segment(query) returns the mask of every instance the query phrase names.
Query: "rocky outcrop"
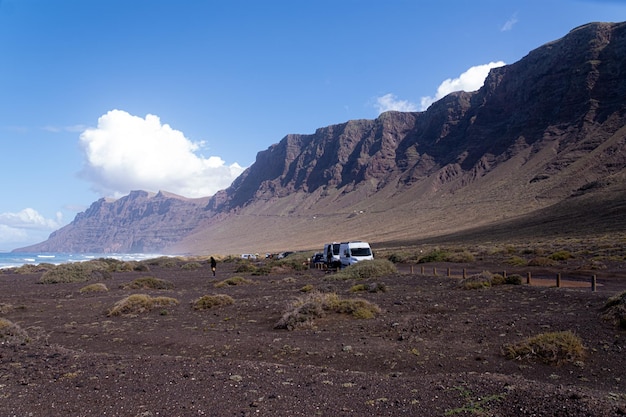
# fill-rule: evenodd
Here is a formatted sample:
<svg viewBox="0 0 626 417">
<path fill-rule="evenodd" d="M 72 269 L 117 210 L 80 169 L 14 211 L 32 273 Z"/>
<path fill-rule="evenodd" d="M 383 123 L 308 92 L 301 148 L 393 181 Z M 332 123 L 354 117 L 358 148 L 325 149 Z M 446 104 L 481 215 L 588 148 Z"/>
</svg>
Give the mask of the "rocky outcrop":
<svg viewBox="0 0 626 417">
<path fill-rule="evenodd" d="M 265 248 L 312 247 L 320 241 L 359 237 L 382 240 L 402 239 L 412 234 L 437 235 L 526 214 L 595 190 L 595 185 L 621 177 L 626 168 L 626 23 L 593 23 L 576 28 L 561 39 L 539 47 L 514 64 L 492 69 L 482 88 L 475 92 L 457 92 L 444 97 L 424 112 L 386 112 L 374 120 L 355 120 L 322 128 L 310 135 L 291 134 L 258 154 L 255 162 L 228 188 L 205 200 L 190 200 L 172 196 L 136 192 L 116 202 L 100 200 L 64 228 L 52 234 L 49 240 L 36 246 L 37 250 L 66 251 L 160 251 L 167 250 L 196 252 L 234 250 L 248 251 L 260 241 Z M 336 236 L 328 237 L 329 228 Z"/>
</svg>

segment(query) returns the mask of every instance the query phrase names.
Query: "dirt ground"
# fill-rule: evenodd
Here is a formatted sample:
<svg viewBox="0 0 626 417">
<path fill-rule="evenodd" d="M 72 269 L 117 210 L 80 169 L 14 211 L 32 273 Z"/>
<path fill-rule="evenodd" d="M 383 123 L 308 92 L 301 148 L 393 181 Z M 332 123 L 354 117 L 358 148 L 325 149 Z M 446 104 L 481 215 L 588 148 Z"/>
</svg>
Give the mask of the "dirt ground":
<svg viewBox="0 0 626 417">
<path fill-rule="evenodd" d="M 608 297 L 626 289 L 626 279 L 607 270 L 598 280 L 597 290 L 565 280 L 561 289 L 550 285 L 502 285 L 476 291 L 459 288 L 459 278 L 446 276 L 446 265 L 429 265 L 423 275 L 420 268 L 403 267 L 395 274 L 361 282 L 384 284 L 387 292 L 349 292 L 355 281 L 338 281 L 322 270 L 272 272 L 262 277 L 235 272 L 235 264 L 218 263 L 217 276 L 213 277 L 207 264 L 195 270 L 151 266 L 149 272 L 121 272 L 101 281 L 110 289 L 106 292 L 80 294 L 86 283 L 38 284 L 40 274 L 23 275 L 0 273 L 0 317 L 17 325 L 28 334 L 28 343 L 13 343 L 4 339 L 0 345 L 0 416 L 260 416 L 434 416 L 457 415 L 502 416 L 626 416 L 626 332 L 601 319 L 600 311 Z M 292 300 L 303 295 L 305 285 L 346 298 L 360 297 L 378 305 L 382 311 L 374 319 L 357 319 L 336 313 L 316 320 L 313 327 L 291 331 L 274 327 Z M 503 346 L 541 333 L 570 330 L 581 338 L 586 348 L 585 360 L 555 366 L 528 360 L 508 360 L 502 353 Z M 136 293 L 176 298 L 181 303 L 136 315 L 110 317 L 106 314 L 117 301 Z M 145 275 L 160 278 L 175 284 L 169 290 L 127 290 L 119 286 Z M 193 310 L 190 303 L 206 294 L 228 294 L 235 304 L 206 310 Z M 238 275 L 253 280 L 253 284 L 215 288 L 215 282 Z"/>
</svg>

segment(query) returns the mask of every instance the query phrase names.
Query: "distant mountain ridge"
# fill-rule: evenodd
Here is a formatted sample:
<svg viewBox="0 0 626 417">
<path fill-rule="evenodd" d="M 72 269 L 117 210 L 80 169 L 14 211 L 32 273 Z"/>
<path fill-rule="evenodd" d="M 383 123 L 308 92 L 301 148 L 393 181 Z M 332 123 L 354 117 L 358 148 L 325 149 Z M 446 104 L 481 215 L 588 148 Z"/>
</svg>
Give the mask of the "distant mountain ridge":
<svg viewBox="0 0 626 417">
<path fill-rule="evenodd" d="M 542 212 L 548 207 L 572 207 L 597 193 L 605 198 L 620 198 L 626 172 L 626 23 L 593 23 L 573 29 L 567 36 L 537 48 L 515 64 L 492 69 L 480 91 L 452 93 L 432 105 L 426 112 L 385 112 L 374 120 L 355 120 L 322 128 L 310 135 L 291 134 L 258 154 L 255 162 L 230 187 L 209 198 L 192 200 L 161 192 L 155 195 L 137 191 L 114 202 L 99 200 L 67 226 L 53 233 L 47 241 L 19 250 L 95 252 L 230 253 L 316 248 L 325 242 L 359 238 L 382 243 L 454 234 L 480 226 L 494 225 Z"/>
</svg>

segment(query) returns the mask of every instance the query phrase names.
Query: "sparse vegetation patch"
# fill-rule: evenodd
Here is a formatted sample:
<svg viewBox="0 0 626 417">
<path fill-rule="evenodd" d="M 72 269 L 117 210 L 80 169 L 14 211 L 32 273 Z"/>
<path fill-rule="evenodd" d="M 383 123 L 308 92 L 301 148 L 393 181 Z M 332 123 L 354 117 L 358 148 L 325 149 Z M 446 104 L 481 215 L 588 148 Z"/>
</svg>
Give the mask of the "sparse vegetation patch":
<svg viewBox="0 0 626 417">
<path fill-rule="evenodd" d="M 101 283 L 94 283 L 81 288 L 79 291 L 81 294 L 88 293 L 105 292 L 109 291 L 108 287 L 105 284 Z"/>
<path fill-rule="evenodd" d="M 333 279 L 368 279 L 380 277 L 398 272 L 396 266 L 390 261 L 386 259 L 375 259 L 373 260 L 362 261 L 347 267 L 330 276 Z"/>
<path fill-rule="evenodd" d="M 94 261 L 85 262 L 69 263 L 57 265 L 53 268 L 43 273 L 39 282 L 45 284 L 80 282 L 84 282 L 94 278 L 101 279 L 107 279 L 111 277 L 106 263 Z"/>
<path fill-rule="evenodd" d="M 580 338 L 570 331 L 564 331 L 560 332 L 555 332 L 543 333 L 523 340 L 515 344 L 504 345 L 504 354 L 507 358 L 519 360 L 523 359 L 536 360 L 547 364 L 558 365 L 569 362 L 572 363 L 583 359 L 586 351 Z"/>
<path fill-rule="evenodd" d="M 108 312 L 107 316 L 135 316 L 142 313 L 147 312 L 155 308 L 177 305 L 179 301 L 170 297 L 152 297 L 146 294 L 133 294 L 117 302 Z"/>
<path fill-rule="evenodd" d="M 609 320 L 619 327 L 626 329 L 626 291 L 622 292 L 609 298 L 605 304 L 603 308 L 602 316 L 605 320 Z"/>
<path fill-rule="evenodd" d="M 235 276 L 221 281 L 214 284 L 215 287 L 219 288 L 223 287 L 241 285 L 252 284 L 255 282 L 254 281 L 244 278 L 240 276 Z"/>
<path fill-rule="evenodd" d="M 174 286 L 174 284 L 166 280 L 148 276 L 142 277 L 136 279 L 131 282 L 127 283 L 121 285 L 120 288 L 125 289 L 172 289 Z"/>
<path fill-rule="evenodd" d="M 0 343 L 5 344 L 10 344 L 17 345 L 27 343 L 30 339 L 25 331 L 21 327 L 14 323 L 4 318 L 0 318 Z"/>
<path fill-rule="evenodd" d="M 459 286 L 464 289 L 477 289 L 488 288 L 492 286 L 492 282 L 494 275 L 488 271 L 484 271 L 480 273 L 468 276 L 468 277 L 460 281 Z"/>
<path fill-rule="evenodd" d="M 298 298 L 290 304 L 287 310 L 275 326 L 275 328 L 293 330 L 298 328 L 309 327 L 313 325 L 314 319 L 322 317 L 329 313 L 345 314 L 360 319 L 369 319 L 380 313 L 380 307 L 363 299 L 356 298 L 348 299 L 342 299 L 335 293 L 312 292 Z"/>
<path fill-rule="evenodd" d="M 195 310 L 202 310 L 234 304 L 234 299 L 228 295 L 222 294 L 217 294 L 215 295 L 205 295 L 192 302 L 192 308 Z"/>
</svg>

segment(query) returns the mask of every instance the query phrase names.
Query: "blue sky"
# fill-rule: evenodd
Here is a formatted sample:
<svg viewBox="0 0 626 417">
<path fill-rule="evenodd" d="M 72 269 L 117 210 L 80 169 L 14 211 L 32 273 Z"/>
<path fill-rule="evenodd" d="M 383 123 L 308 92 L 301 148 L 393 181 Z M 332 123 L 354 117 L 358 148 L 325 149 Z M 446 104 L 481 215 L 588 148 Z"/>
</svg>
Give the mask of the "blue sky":
<svg viewBox="0 0 626 417">
<path fill-rule="evenodd" d="M 620 1 L 534 0 L 439 1 L 397 0 L 222 0 L 218 1 L 142 0 L 0 0 L 0 126 L 2 194 L 0 201 L 0 250 L 9 250 L 45 240 L 51 232 L 72 221 L 76 214 L 101 197 L 121 197 L 131 190 L 168 191 L 190 197 L 209 195 L 228 186 L 237 175 L 254 162 L 256 154 L 291 133 L 312 134 L 317 128 L 356 119 L 372 119 L 388 109 L 419 111 L 451 90 L 478 90 L 489 67 L 516 62 L 533 49 L 567 34 L 574 27 L 593 21 L 626 21 L 626 4 Z"/>
</svg>

